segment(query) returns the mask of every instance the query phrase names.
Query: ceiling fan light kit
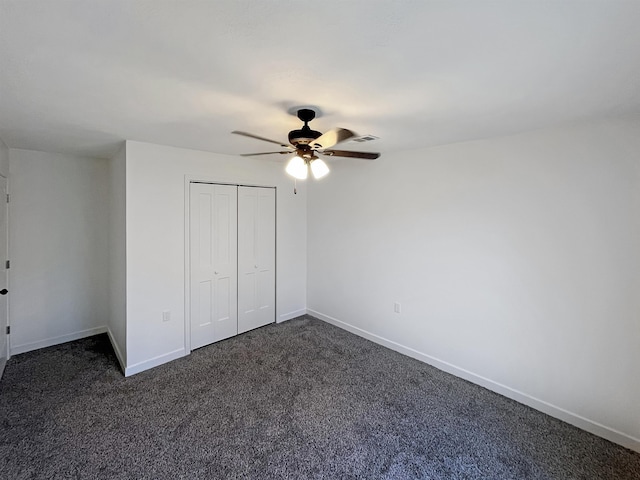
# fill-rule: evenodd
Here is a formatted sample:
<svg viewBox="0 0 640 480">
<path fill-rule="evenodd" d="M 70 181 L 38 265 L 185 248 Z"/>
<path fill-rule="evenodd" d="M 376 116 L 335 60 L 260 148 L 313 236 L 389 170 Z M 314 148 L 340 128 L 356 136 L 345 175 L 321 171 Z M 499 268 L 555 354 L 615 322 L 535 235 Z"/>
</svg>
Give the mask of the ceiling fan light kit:
<svg viewBox="0 0 640 480">
<path fill-rule="evenodd" d="M 297 155 L 295 155 L 288 163 L 286 167 L 286 172 L 290 175 L 297 179 L 301 180 L 305 180 L 308 175 L 308 168 L 305 160 Z"/>
<path fill-rule="evenodd" d="M 327 175 L 330 171 L 328 166 L 324 161 L 317 157 L 307 158 L 303 158 L 297 155 L 295 155 L 288 163 L 285 170 L 287 173 L 296 179 L 301 180 L 305 180 L 308 176 L 308 170 L 310 169 L 312 174 L 315 179 L 320 179 Z"/>
<path fill-rule="evenodd" d="M 329 172 L 329 168 L 327 164 L 322 160 L 318 158 L 310 160 L 310 167 L 313 175 L 315 179 L 319 179 L 325 177 Z"/>
<path fill-rule="evenodd" d="M 329 166 L 315 154 L 339 157 L 355 158 L 373 160 L 379 157 L 380 153 L 368 152 L 361 152 L 342 150 L 331 150 L 330 148 L 339 143 L 357 137 L 353 131 L 342 128 L 336 128 L 323 133 L 313 130 L 309 127 L 308 123 L 315 118 L 315 111 L 307 108 L 302 108 L 297 111 L 297 117 L 305 124 L 302 128 L 290 131 L 288 135 L 289 144 L 287 144 L 242 131 L 233 131 L 232 133 L 279 145 L 287 150 L 282 151 L 242 154 L 242 156 L 253 156 L 275 154 L 295 154 L 287 164 L 285 171 L 296 179 L 303 180 L 307 178 L 309 169 L 315 179 L 321 179 L 329 173 Z"/>
</svg>

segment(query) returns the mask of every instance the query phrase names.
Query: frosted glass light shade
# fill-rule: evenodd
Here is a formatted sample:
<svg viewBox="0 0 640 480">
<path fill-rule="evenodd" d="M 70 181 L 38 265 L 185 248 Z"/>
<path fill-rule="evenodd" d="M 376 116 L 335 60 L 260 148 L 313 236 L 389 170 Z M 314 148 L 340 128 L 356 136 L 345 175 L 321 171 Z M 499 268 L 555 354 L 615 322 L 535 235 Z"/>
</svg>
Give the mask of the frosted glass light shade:
<svg viewBox="0 0 640 480">
<path fill-rule="evenodd" d="M 319 179 L 327 175 L 330 171 L 326 163 L 322 159 L 316 158 L 318 159 L 313 160 L 310 165 L 313 175 L 315 179 Z"/>
<path fill-rule="evenodd" d="M 308 169 L 304 159 L 296 155 L 290 160 L 285 169 L 287 173 L 297 179 L 303 180 L 307 178 L 308 173 Z"/>
</svg>

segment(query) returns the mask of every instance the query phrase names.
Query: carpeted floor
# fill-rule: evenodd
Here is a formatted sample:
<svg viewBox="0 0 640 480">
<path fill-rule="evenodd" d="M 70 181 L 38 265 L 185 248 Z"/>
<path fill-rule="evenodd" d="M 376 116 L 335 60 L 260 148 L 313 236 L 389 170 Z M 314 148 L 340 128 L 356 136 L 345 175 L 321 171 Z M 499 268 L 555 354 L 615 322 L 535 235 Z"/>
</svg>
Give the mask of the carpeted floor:
<svg viewBox="0 0 640 480">
<path fill-rule="evenodd" d="M 260 329 L 195 351 L 190 356 L 126 379 L 122 376 L 106 334 L 16 356 L 8 362 L 0 387 L 0 479 L 133 479 L 310 478 L 539 479 L 640 479 L 640 455 L 493 393 L 315 319 L 303 318 Z"/>
</svg>

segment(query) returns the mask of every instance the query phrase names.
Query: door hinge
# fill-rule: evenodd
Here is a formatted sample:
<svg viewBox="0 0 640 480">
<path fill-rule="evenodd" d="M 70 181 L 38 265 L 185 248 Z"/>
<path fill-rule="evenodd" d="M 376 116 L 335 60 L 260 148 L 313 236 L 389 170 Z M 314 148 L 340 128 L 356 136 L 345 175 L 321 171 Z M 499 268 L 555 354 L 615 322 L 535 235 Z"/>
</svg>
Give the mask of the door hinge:
<svg viewBox="0 0 640 480">
<path fill-rule="evenodd" d="M 8 269 L 10 269 L 10 260 L 6 260 L 5 268 Z"/>
<path fill-rule="evenodd" d="M 10 201 L 10 195 L 8 194 L 6 194 L 6 202 L 9 203 Z"/>
<path fill-rule="evenodd" d="M 10 333 L 10 326 L 6 326 L 6 334 L 9 335 Z"/>
</svg>

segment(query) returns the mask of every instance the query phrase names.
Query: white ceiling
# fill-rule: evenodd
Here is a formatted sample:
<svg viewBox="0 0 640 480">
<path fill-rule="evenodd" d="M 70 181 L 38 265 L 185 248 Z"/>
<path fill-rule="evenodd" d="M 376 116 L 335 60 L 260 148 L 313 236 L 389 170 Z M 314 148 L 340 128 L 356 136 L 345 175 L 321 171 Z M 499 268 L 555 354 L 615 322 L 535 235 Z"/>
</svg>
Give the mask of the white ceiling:
<svg viewBox="0 0 640 480">
<path fill-rule="evenodd" d="M 103 157 L 110 157 L 124 138 L 223 153 L 270 151 L 273 145 L 229 134 L 235 129 L 285 141 L 287 132 L 301 124 L 286 111 L 299 104 L 319 107 L 323 114 L 310 125 L 320 132 L 338 126 L 381 137 L 372 143 L 343 143 L 344 148 L 387 152 L 496 136 L 600 116 L 640 115 L 640 0 L 505 1 L 295 0 L 174 0 L 0 0 L 0 136 L 9 147 Z"/>
</svg>

